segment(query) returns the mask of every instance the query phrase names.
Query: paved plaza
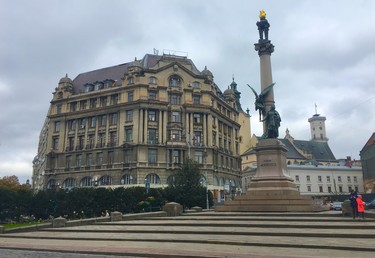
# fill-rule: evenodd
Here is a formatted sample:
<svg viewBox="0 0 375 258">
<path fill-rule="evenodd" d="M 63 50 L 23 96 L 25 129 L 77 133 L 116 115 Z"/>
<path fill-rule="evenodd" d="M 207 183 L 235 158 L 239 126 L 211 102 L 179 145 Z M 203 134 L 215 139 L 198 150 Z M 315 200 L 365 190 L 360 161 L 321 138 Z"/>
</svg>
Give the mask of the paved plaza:
<svg viewBox="0 0 375 258">
<path fill-rule="evenodd" d="M 375 222 L 374 218 L 368 218 L 364 221 L 354 221 L 349 217 L 342 217 L 340 212 L 330 211 L 317 213 L 240 213 L 224 212 L 218 213 L 212 212 L 192 213 L 177 217 L 155 217 L 113 222 L 103 222 L 90 225 L 56 228 L 42 228 L 36 231 L 17 232 L 0 234 L 0 257 L 150 257 L 375 257 Z"/>
</svg>

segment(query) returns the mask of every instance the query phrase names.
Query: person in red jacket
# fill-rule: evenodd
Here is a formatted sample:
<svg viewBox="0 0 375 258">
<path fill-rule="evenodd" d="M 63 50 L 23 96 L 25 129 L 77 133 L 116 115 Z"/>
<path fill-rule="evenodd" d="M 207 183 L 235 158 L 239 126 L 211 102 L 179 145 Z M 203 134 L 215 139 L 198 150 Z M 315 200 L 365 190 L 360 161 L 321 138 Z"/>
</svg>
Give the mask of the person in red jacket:
<svg viewBox="0 0 375 258">
<path fill-rule="evenodd" d="M 358 196 L 356 199 L 356 200 L 358 207 L 357 206 L 358 210 L 358 217 L 364 219 L 365 203 L 364 201 L 363 203 L 362 197 L 363 196 L 359 195 Z"/>
</svg>

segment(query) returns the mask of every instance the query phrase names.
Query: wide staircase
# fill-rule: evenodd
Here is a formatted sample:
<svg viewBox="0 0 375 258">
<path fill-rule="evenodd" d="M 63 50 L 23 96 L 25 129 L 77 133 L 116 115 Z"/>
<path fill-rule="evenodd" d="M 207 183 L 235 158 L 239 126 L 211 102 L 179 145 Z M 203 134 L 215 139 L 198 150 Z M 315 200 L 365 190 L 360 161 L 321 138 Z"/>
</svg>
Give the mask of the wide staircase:
<svg viewBox="0 0 375 258">
<path fill-rule="evenodd" d="M 222 212 L 218 213 L 210 211 L 190 213 L 175 217 L 146 217 L 137 219 L 112 222 L 99 222 L 89 225 L 55 228 L 40 228 L 35 231 L 17 232 L 0 234 L 0 248 L 52 251 L 62 253 L 73 253 L 100 254 L 105 257 L 113 255 L 139 257 L 375 257 L 375 219 L 355 220 L 349 217 L 343 217 L 340 212 L 298 213 L 247 213 Z"/>
</svg>

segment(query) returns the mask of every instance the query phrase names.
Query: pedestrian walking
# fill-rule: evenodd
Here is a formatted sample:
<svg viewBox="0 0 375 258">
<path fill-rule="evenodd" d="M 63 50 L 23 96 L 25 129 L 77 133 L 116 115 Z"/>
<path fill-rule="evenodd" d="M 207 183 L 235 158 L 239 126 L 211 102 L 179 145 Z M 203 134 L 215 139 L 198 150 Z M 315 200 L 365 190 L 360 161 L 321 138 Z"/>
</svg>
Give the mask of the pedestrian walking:
<svg viewBox="0 0 375 258">
<path fill-rule="evenodd" d="M 360 195 L 358 195 L 357 199 L 356 199 L 358 207 L 357 210 L 358 208 L 358 215 L 359 219 L 365 220 L 364 219 L 365 203 L 364 201 L 363 203 L 362 196 Z"/>
<path fill-rule="evenodd" d="M 353 219 L 355 219 L 358 215 L 358 210 L 357 206 L 358 208 L 357 202 L 356 200 L 358 196 L 357 192 L 353 189 L 352 189 L 350 193 L 350 198 L 349 196 L 350 202 L 350 204 L 352 209 Z"/>
</svg>

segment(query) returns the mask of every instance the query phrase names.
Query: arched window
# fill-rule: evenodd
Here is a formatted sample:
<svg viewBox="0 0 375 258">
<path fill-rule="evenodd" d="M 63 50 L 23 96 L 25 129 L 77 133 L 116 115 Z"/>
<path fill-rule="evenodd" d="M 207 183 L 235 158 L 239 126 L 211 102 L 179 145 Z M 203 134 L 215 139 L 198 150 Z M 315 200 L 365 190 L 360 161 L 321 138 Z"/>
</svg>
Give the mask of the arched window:
<svg viewBox="0 0 375 258">
<path fill-rule="evenodd" d="M 121 181 L 121 185 L 133 184 L 133 177 L 129 174 L 124 174 L 126 175 L 122 176 Z"/>
<path fill-rule="evenodd" d="M 85 177 L 81 179 L 80 183 L 80 187 L 88 187 L 93 185 L 92 182 L 92 178 L 90 177 Z"/>
<path fill-rule="evenodd" d="M 152 84 L 157 84 L 157 78 L 152 76 L 152 77 L 149 78 L 149 83 Z"/>
<path fill-rule="evenodd" d="M 172 75 L 169 79 L 169 86 L 176 87 L 177 87 L 181 86 L 182 80 L 179 76 L 175 75 Z"/>
<path fill-rule="evenodd" d="M 219 181 L 217 176 L 214 176 L 213 178 L 213 182 L 214 186 L 219 186 Z"/>
<path fill-rule="evenodd" d="M 98 184 L 99 186 L 112 185 L 112 177 L 107 175 L 102 176 L 98 181 Z"/>
<path fill-rule="evenodd" d="M 160 178 L 157 174 L 153 173 L 149 174 L 148 174 L 145 179 L 146 183 L 155 184 L 160 184 Z"/>
<path fill-rule="evenodd" d="M 71 178 L 67 178 L 63 181 L 62 188 L 64 189 L 68 188 L 72 188 L 75 187 L 75 183 L 76 183 L 75 179 L 70 177 Z"/>
<path fill-rule="evenodd" d="M 54 179 L 50 179 L 47 184 L 47 189 L 55 189 L 57 187 L 56 182 L 56 180 Z"/>
<path fill-rule="evenodd" d="M 224 186 L 225 184 L 225 180 L 223 176 L 220 181 L 220 186 Z"/>
<path fill-rule="evenodd" d="M 204 188 L 207 184 L 207 180 L 205 176 L 201 175 L 200 182 L 201 186 L 204 186 Z"/>
</svg>

